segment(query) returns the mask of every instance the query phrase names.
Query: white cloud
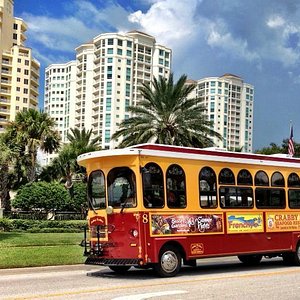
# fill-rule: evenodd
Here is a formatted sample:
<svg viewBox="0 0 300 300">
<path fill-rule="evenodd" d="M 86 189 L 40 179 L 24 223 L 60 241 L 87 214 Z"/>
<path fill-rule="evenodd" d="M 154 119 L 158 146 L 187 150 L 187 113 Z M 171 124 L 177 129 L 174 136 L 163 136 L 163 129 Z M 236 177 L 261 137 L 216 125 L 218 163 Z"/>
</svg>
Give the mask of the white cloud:
<svg viewBox="0 0 300 300">
<path fill-rule="evenodd" d="M 74 52 L 74 49 L 81 44 L 88 41 L 103 32 L 107 32 L 107 28 L 122 26 L 129 23 L 127 17 L 129 13 L 123 8 L 120 5 L 109 2 L 106 7 L 100 9 L 89 1 L 78 0 L 78 1 L 71 2 L 73 6 L 71 10 L 73 11 L 72 15 L 66 16 L 59 18 L 44 16 L 40 16 L 29 14 L 23 14 L 23 18 L 28 25 L 28 40 L 42 44 L 45 48 L 62 51 Z"/>
<path fill-rule="evenodd" d="M 267 21 L 266 23 L 268 27 L 273 28 L 275 28 L 283 26 L 285 23 L 285 21 L 281 16 L 277 15 L 272 15 Z"/>
<path fill-rule="evenodd" d="M 175 6 L 173 0 L 158 0 L 153 2 L 153 4 L 147 12 L 143 14 L 140 10 L 129 15 L 129 21 L 138 25 L 142 31 L 146 32 L 154 36 L 159 43 L 162 43 L 172 47 L 177 43 L 184 40 L 185 45 L 188 41 L 196 32 L 196 23 L 194 19 L 197 4 L 201 2 L 198 0 L 185 0 L 177 1 Z"/>
<path fill-rule="evenodd" d="M 250 51 L 249 49 L 247 40 L 237 39 L 239 38 L 234 38 L 230 32 L 221 33 L 216 29 L 218 28 L 212 28 L 209 33 L 207 39 L 207 41 L 208 45 L 222 49 L 228 53 L 228 54 L 232 54 L 248 61 L 257 61 L 261 58 L 260 57 L 255 51 Z M 212 26 L 215 27 L 217 26 Z"/>
</svg>

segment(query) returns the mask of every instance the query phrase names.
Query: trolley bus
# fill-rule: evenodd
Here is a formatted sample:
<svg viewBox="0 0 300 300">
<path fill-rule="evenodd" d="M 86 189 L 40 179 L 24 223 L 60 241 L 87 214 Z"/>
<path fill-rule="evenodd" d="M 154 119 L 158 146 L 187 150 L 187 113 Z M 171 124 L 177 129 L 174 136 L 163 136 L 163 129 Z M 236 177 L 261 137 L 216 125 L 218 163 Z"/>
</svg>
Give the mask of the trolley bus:
<svg viewBox="0 0 300 300">
<path fill-rule="evenodd" d="M 277 155 L 262 155 L 231 152 L 214 149 L 201 149 L 153 144 L 142 144 L 123 149 L 105 150 L 83 154 L 78 157 L 78 163 L 87 169 L 88 177 L 88 229 L 85 233 L 85 246 L 86 264 L 103 265 L 118 273 L 125 272 L 131 267 L 152 268 L 162 277 L 175 276 L 180 270 L 182 264 L 194 266 L 197 259 L 236 255 L 244 264 L 258 264 L 264 256 L 270 258 L 280 256 L 286 264 L 300 265 L 300 159 Z"/>
</svg>

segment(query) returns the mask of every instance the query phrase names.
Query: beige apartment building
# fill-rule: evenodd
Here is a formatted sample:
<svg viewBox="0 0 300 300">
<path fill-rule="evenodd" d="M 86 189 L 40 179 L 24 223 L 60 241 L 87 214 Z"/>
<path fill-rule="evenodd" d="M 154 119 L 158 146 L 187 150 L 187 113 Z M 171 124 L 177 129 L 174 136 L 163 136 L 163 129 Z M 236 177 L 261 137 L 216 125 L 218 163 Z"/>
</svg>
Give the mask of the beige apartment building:
<svg viewBox="0 0 300 300">
<path fill-rule="evenodd" d="M 199 101 L 206 109 L 206 113 L 209 120 L 213 122 L 213 130 L 219 133 L 223 138 L 222 142 L 214 137 L 214 142 L 217 147 L 235 151 L 240 150 L 243 152 L 252 152 L 253 144 L 253 121 L 254 99 L 254 86 L 243 81 L 243 79 L 235 75 L 227 73 L 219 77 L 208 77 L 195 81 L 197 87 L 189 97 L 197 97 Z"/>
<path fill-rule="evenodd" d="M 68 115 L 64 112 L 64 104 L 60 102 L 61 116 L 57 117 L 58 109 L 54 109 L 59 102 L 57 94 L 62 95 L 68 94 L 69 85 L 53 85 L 57 81 L 58 71 L 62 72 L 62 64 L 52 64 L 46 69 L 45 80 L 45 111 L 53 118 L 65 118 L 69 116 L 70 122 L 58 129 L 65 135 L 70 128 L 74 127 L 93 131 L 93 137 L 100 136 L 102 149 L 107 148 L 115 148 L 119 141 L 111 141 L 111 136 L 117 129 L 122 120 L 130 117 L 128 110 L 128 105 L 138 105 L 141 98 L 139 87 L 144 83 L 150 83 L 154 78 L 170 76 L 172 51 L 164 46 L 157 44 L 154 37 L 140 31 L 132 31 L 124 34 L 118 33 L 106 33 L 98 35 L 91 41 L 76 48 L 76 66 L 75 71 L 76 83 L 69 92 L 72 96 L 69 100 L 65 97 L 65 101 L 69 101 L 69 108 Z"/>
<path fill-rule="evenodd" d="M 14 0 L 0 0 L 0 87 L 0 133 L 4 131 L 8 122 L 14 120 L 17 113 L 30 108 L 38 109 L 38 104 L 39 72 L 40 66 L 39 62 L 32 57 L 32 52 L 30 48 L 25 47 L 27 24 L 21 19 L 13 16 Z"/>
</svg>

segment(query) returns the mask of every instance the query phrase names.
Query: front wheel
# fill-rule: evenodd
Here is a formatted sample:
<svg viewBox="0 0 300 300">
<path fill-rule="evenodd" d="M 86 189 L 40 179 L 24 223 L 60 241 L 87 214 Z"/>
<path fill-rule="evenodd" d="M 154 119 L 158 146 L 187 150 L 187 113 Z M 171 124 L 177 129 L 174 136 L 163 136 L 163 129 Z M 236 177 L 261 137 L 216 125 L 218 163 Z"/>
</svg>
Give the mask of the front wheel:
<svg viewBox="0 0 300 300">
<path fill-rule="evenodd" d="M 159 261 L 154 267 L 154 268 L 158 275 L 162 277 L 172 277 L 176 275 L 179 271 L 181 267 L 181 256 L 179 252 L 175 247 L 171 246 L 168 246 L 161 249 L 159 257 Z"/>
<path fill-rule="evenodd" d="M 108 267 L 116 273 L 119 274 L 123 274 L 127 272 L 131 267 L 129 266 L 110 266 Z"/>
<path fill-rule="evenodd" d="M 238 256 L 238 259 L 243 263 L 246 265 L 250 266 L 253 265 L 258 265 L 262 259 L 262 255 L 240 255 L 242 256 Z"/>
</svg>

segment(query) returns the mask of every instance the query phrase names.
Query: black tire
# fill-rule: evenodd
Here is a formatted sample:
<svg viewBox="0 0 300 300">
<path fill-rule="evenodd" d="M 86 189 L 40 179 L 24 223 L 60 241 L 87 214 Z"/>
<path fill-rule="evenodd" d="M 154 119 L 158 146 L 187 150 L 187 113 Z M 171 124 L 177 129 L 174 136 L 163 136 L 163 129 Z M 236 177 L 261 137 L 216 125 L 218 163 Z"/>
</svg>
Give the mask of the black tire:
<svg viewBox="0 0 300 300">
<path fill-rule="evenodd" d="M 282 256 L 284 264 L 289 266 L 294 264 L 294 257 L 293 253 L 289 253 L 291 252 L 287 253 L 283 253 Z"/>
<path fill-rule="evenodd" d="M 296 247 L 296 251 L 294 252 L 288 253 L 284 253 L 282 257 L 285 264 L 290 265 L 300 266 L 300 243 L 299 241 Z"/>
<path fill-rule="evenodd" d="M 300 266 L 300 243 L 299 241 L 296 247 L 296 252 L 294 254 L 294 262 L 296 266 Z"/>
<path fill-rule="evenodd" d="M 262 259 L 262 255 L 242 255 L 238 256 L 238 259 L 244 264 L 250 266 L 254 265 L 258 265 L 261 261 Z"/>
<path fill-rule="evenodd" d="M 113 271 L 118 274 L 123 274 L 127 272 L 131 267 L 132 266 L 109 266 L 109 268 Z"/>
<path fill-rule="evenodd" d="M 178 250 L 173 246 L 166 246 L 161 249 L 159 256 L 159 261 L 156 265 L 155 263 L 154 269 L 160 277 L 173 277 L 177 275 L 181 268 L 181 256 Z"/>
</svg>

